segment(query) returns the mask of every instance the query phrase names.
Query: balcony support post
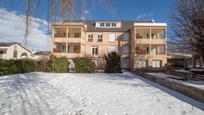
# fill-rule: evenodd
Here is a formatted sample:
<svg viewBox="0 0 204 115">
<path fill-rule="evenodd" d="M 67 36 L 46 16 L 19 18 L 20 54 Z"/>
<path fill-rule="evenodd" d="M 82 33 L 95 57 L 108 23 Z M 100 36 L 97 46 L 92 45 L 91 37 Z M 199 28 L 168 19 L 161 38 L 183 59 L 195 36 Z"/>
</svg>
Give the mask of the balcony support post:
<svg viewBox="0 0 204 115">
<path fill-rule="evenodd" d="M 52 53 L 54 53 L 54 39 L 55 35 L 54 37 L 55 30 L 53 26 L 52 29 L 52 36 L 51 41 L 52 43 L 51 48 L 52 46 L 51 50 L 52 48 Z"/>
<path fill-rule="evenodd" d="M 150 41 L 152 40 L 152 37 L 151 33 L 152 35 L 152 30 L 150 26 L 150 34 L 149 32 L 150 36 Z M 151 42 L 150 42 L 150 46 L 149 51 L 150 49 L 149 54 L 151 54 L 151 49 L 152 51 L 151 46 Z"/>
<path fill-rule="evenodd" d="M 68 26 L 66 30 L 67 30 L 66 34 L 67 32 L 66 37 L 66 48 L 65 49 L 67 54 L 68 52 Z"/>
</svg>

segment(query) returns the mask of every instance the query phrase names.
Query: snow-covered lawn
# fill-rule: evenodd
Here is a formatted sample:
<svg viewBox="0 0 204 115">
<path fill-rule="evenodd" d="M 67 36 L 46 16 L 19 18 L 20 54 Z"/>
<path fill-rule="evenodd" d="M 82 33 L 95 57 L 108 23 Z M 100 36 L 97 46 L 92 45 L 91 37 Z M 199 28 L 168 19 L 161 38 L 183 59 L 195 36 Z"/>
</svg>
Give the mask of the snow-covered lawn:
<svg viewBox="0 0 204 115">
<path fill-rule="evenodd" d="M 142 78 L 128 73 L 120 74 L 106 74 L 102 73 L 94 74 L 73 74 L 69 73 L 65 74 L 55 73 L 44 73 L 37 72 L 33 73 L 13 75 L 0 77 L 0 115 L 69 115 L 75 115 L 76 112 L 81 113 L 81 115 L 204 115 L 204 104 L 194 100 L 174 91 L 151 82 L 143 79 Z"/>
</svg>

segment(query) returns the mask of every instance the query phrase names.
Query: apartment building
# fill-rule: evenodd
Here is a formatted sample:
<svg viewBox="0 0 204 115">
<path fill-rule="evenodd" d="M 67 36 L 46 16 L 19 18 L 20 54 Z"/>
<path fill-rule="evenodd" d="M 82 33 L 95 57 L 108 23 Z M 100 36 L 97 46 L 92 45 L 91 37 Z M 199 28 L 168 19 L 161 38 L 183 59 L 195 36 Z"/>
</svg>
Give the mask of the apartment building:
<svg viewBox="0 0 204 115">
<path fill-rule="evenodd" d="M 52 25 L 52 54 L 58 57 L 64 56 L 70 59 L 77 57 L 81 57 L 86 56 L 91 57 L 93 61 L 96 65 L 98 69 L 103 69 L 105 65 L 104 55 L 113 51 L 119 52 L 117 53 L 121 55 L 121 67 L 124 69 L 129 69 L 134 70 L 140 68 L 149 68 L 147 67 L 159 68 L 163 67 L 167 62 L 166 38 L 167 28 L 167 23 L 156 23 L 153 21 L 135 21 L 113 20 L 82 20 L 72 21 L 68 20 L 61 23 L 55 24 Z"/>
</svg>

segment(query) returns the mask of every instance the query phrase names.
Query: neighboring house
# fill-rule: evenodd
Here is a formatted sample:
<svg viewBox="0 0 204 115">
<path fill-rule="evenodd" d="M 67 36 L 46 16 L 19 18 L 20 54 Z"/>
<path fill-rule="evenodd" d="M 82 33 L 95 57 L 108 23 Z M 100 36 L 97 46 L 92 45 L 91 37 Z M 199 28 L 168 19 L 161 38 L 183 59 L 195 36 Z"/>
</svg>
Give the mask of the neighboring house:
<svg viewBox="0 0 204 115">
<path fill-rule="evenodd" d="M 40 60 L 45 59 L 43 60 L 48 60 L 51 53 L 50 51 L 40 51 L 33 54 L 33 59 Z"/>
<path fill-rule="evenodd" d="M 84 20 L 70 21 L 68 20 L 58 24 L 52 24 L 52 54 L 58 57 L 65 56 L 70 59 L 76 57 L 80 57 L 87 56 L 91 57 L 93 61 L 94 61 L 98 68 L 104 68 L 105 63 L 104 56 L 108 53 L 114 51 L 118 52 L 121 56 L 121 64 L 122 68 L 134 70 L 138 68 L 149 68 L 147 67 L 159 68 L 163 67 L 167 62 L 167 52 L 166 48 L 167 30 L 167 23 L 156 23 L 153 21 L 131 21 L 109 20 L 88 20 L 82 21 Z"/>
<path fill-rule="evenodd" d="M 14 59 L 20 59 L 27 58 L 31 58 L 31 52 L 20 44 L 16 42 L 0 42 L 0 59 L 7 59 L 5 60 Z"/>
</svg>

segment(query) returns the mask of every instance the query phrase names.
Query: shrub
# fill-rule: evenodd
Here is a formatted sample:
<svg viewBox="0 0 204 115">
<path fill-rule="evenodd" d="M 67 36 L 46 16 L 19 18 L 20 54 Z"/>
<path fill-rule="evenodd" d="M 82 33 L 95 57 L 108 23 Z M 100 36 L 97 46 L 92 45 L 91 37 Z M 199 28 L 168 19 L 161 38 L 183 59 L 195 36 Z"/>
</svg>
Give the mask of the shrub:
<svg viewBox="0 0 204 115">
<path fill-rule="evenodd" d="M 20 60 L 13 60 L 17 68 L 17 73 L 26 73 L 33 72 L 37 70 L 37 66 L 34 60 L 30 59 L 24 59 Z"/>
<path fill-rule="evenodd" d="M 169 63 L 165 64 L 165 65 L 164 69 L 167 74 L 168 72 L 168 74 L 174 70 L 174 68 L 170 65 L 172 64 Z"/>
<path fill-rule="evenodd" d="M 82 73 L 91 73 L 95 72 L 95 68 L 96 68 L 94 63 L 92 62 L 90 58 L 86 57 L 78 57 L 73 59 L 75 64 L 75 72 Z"/>
<path fill-rule="evenodd" d="M 170 63 L 172 67 L 175 67 L 184 68 L 184 59 L 177 58 L 179 59 L 175 58 L 177 59 L 170 59 L 166 60 L 169 62 L 167 63 Z"/>
<path fill-rule="evenodd" d="M 13 74 L 17 73 L 17 68 L 13 60 L 0 60 L 0 76 L 5 75 Z"/>
<path fill-rule="evenodd" d="M 66 57 L 62 57 L 58 58 L 54 57 L 51 59 L 52 65 L 52 71 L 55 72 L 59 73 L 68 72 L 68 61 Z"/>
<path fill-rule="evenodd" d="M 115 52 L 111 52 L 110 54 L 109 52 L 107 56 L 105 56 L 106 65 L 105 68 L 105 72 L 108 73 L 121 73 L 121 56 L 119 55 Z"/>
<path fill-rule="evenodd" d="M 38 61 L 37 62 L 37 68 L 38 66 L 37 70 L 39 71 L 46 72 L 51 72 L 52 70 L 52 64 L 50 60 L 40 60 Z"/>
</svg>

